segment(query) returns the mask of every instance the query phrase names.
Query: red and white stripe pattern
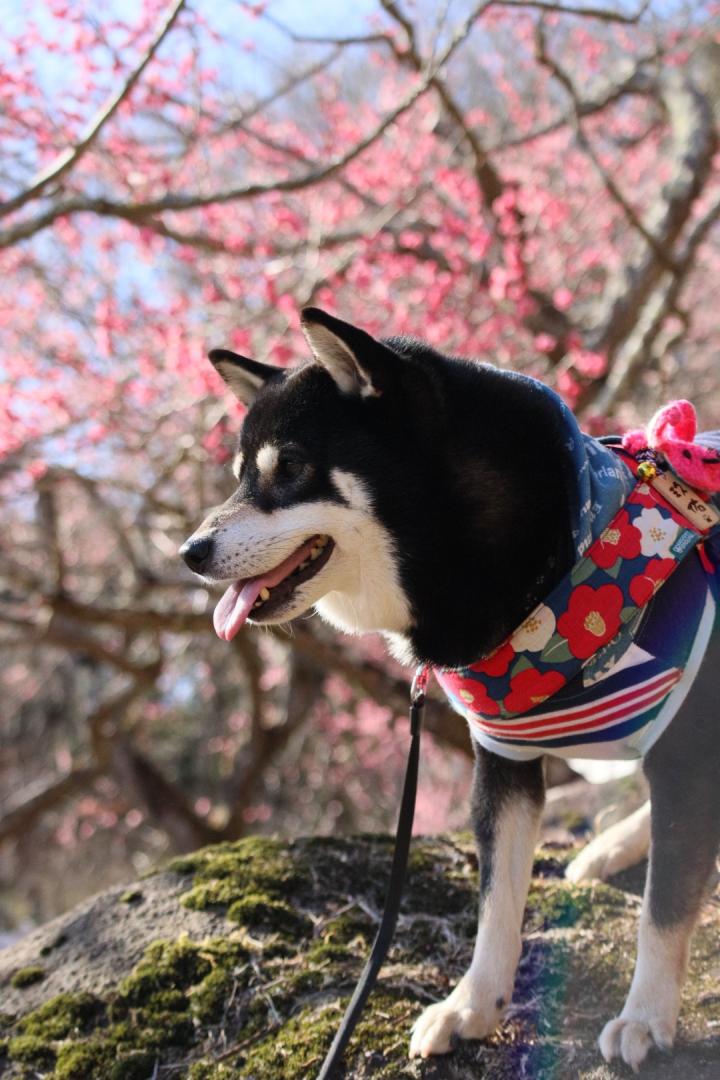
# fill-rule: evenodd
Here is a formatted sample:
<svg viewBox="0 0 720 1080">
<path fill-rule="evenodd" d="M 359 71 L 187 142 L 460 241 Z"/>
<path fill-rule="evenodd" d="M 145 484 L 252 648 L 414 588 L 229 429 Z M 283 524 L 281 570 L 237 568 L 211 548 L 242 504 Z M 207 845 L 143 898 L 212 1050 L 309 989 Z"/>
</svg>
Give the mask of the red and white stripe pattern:
<svg viewBox="0 0 720 1080">
<path fill-rule="evenodd" d="M 466 715 L 471 724 L 490 737 L 499 738 L 520 739 L 524 742 L 539 741 L 581 735 L 587 732 L 598 732 L 627 722 L 661 703 L 682 677 L 683 671 L 677 668 L 671 668 L 628 688 L 609 694 L 590 705 L 574 709 L 564 709 L 547 712 L 530 718 L 502 721 L 490 720 L 469 710 Z"/>
</svg>

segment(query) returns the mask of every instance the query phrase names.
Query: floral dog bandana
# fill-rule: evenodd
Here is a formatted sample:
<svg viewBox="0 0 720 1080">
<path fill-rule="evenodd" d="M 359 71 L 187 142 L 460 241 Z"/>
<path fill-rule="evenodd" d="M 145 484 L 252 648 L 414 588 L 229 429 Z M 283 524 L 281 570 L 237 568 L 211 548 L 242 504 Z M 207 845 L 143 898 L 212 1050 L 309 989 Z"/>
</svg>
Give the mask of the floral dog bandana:
<svg viewBox="0 0 720 1080">
<path fill-rule="evenodd" d="M 580 433 L 574 417 L 558 398 L 558 420 L 576 487 L 572 526 L 578 560 L 572 570 L 505 643 L 487 657 L 462 670 L 435 669 L 434 674 L 456 710 L 467 717 L 473 737 L 489 749 L 509 758 L 526 759 L 549 753 L 561 756 L 608 758 L 637 757 L 646 752 L 676 712 L 694 680 L 716 619 L 718 580 L 712 556 L 720 518 L 714 508 L 669 472 L 654 475 L 657 470 Z M 707 538 L 699 558 L 686 556 Z M 557 396 L 539 383 L 542 393 Z"/>
</svg>

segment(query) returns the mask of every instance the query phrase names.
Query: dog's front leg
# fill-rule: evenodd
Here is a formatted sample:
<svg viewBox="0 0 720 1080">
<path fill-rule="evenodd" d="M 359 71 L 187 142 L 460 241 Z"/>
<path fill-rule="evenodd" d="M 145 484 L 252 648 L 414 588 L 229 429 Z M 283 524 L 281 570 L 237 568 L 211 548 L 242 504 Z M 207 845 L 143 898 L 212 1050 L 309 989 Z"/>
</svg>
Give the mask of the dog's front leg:
<svg viewBox="0 0 720 1080">
<path fill-rule="evenodd" d="M 411 1056 L 426 1056 L 450 1052 L 454 1038 L 484 1038 L 496 1028 L 512 998 L 515 972 L 521 951 L 521 928 L 544 797 L 544 784 L 541 760 L 519 763 L 505 760 L 477 746 L 473 798 L 473 822 L 478 848 L 480 877 L 479 926 L 471 965 L 448 998 L 427 1008 L 414 1025 L 410 1047 Z"/>
</svg>

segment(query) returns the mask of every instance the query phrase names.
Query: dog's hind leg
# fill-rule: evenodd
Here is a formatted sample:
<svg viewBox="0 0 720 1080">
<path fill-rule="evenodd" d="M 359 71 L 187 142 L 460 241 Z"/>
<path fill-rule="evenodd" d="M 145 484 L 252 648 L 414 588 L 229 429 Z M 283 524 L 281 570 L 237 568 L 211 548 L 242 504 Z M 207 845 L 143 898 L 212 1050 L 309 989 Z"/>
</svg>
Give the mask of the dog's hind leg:
<svg viewBox="0 0 720 1080">
<path fill-rule="evenodd" d="M 605 880 L 638 863 L 647 856 L 650 842 L 650 830 L 651 812 L 649 800 L 635 812 L 597 835 L 578 855 L 567 867 L 566 878 L 572 882 L 577 883 L 596 879 Z"/>
<path fill-rule="evenodd" d="M 686 969 L 690 940 L 720 843 L 720 740 L 715 696 L 717 663 L 709 664 L 709 655 L 699 677 L 699 694 L 694 692 L 648 755 L 645 765 L 651 792 L 651 838 L 650 861 L 639 931 L 637 961 L 631 988 L 621 1015 L 607 1024 L 600 1035 L 600 1048 L 607 1061 L 618 1057 L 637 1070 L 653 1045 L 666 1050 L 673 1045 Z"/>
<path fill-rule="evenodd" d="M 515 973 L 521 950 L 521 927 L 544 798 L 544 783 L 541 759 L 519 763 L 501 758 L 477 746 L 473 798 L 473 822 L 478 848 L 480 875 L 479 925 L 472 961 L 469 969 L 446 999 L 427 1008 L 414 1025 L 410 1046 L 410 1056 L 426 1056 L 450 1052 L 455 1038 L 483 1038 L 497 1027 L 512 998 Z"/>
</svg>

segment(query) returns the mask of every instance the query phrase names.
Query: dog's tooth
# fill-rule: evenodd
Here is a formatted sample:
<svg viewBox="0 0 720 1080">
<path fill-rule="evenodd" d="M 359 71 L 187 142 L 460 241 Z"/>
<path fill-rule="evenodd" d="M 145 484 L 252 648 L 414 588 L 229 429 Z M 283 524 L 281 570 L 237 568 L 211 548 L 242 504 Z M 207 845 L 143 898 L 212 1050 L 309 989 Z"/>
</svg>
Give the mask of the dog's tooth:
<svg viewBox="0 0 720 1080">
<path fill-rule="evenodd" d="M 260 601 L 263 602 L 270 598 L 270 591 L 267 587 L 263 587 L 259 594 Z"/>
<path fill-rule="evenodd" d="M 322 551 L 322 547 L 314 547 L 311 551 L 310 555 L 310 559 L 313 561 L 317 559 L 321 555 Z"/>
</svg>

